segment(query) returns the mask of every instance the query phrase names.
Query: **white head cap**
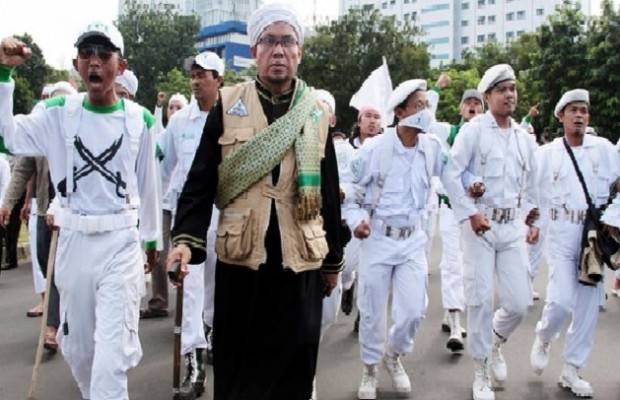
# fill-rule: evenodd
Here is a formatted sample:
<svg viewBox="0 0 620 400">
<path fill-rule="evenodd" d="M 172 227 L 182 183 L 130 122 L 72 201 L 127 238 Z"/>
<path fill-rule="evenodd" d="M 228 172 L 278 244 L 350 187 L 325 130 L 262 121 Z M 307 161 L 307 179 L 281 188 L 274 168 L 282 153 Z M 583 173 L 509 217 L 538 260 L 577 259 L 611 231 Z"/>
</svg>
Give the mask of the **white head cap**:
<svg viewBox="0 0 620 400">
<path fill-rule="evenodd" d="M 79 47 L 84 40 L 96 36 L 105 37 L 115 47 L 120 50 L 121 54 L 124 52 L 124 44 L 122 36 L 119 30 L 113 24 L 100 21 L 96 21 L 89 24 L 82 29 L 75 44 L 75 47 Z"/>
<path fill-rule="evenodd" d="M 187 106 L 188 102 L 187 98 L 182 94 L 180 93 L 176 93 L 170 97 L 169 102 L 170 103 L 177 101 L 182 104 L 182 108 L 183 107 Z"/>
<path fill-rule="evenodd" d="M 478 85 L 478 91 L 483 94 L 485 93 L 499 83 L 504 81 L 511 80 L 517 80 L 513 69 L 510 65 L 506 64 L 497 64 L 487 69 Z"/>
<path fill-rule="evenodd" d="M 138 80 L 134 73 L 130 70 L 126 69 L 125 70 L 122 75 L 117 76 L 115 82 L 119 84 L 125 88 L 132 96 L 136 95 L 138 88 Z"/>
<path fill-rule="evenodd" d="M 427 91 L 427 84 L 425 80 L 421 79 L 414 79 L 403 82 L 396 87 L 392 93 L 388 102 L 388 111 L 392 111 L 400 104 L 404 101 L 413 93 L 419 90 Z"/>
<path fill-rule="evenodd" d="M 225 67 L 224 63 L 221 59 L 215 52 L 206 51 L 197 55 L 194 60 L 194 63 L 206 70 L 212 70 L 217 72 L 218 76 L 223 76 L 225 71 Z"/>
<path fill-rule="evenodd" d="M 335 100 L 333 96 L 329 91 L 322 89 L 316 89 L 314 92 L 318 100 L 322 101 L 324 103 L 329 107 L 332 114 L 335 114 L 336 109 L 336 105 Z"/>
<path fill-rule="evenodd" d="M 557 104 L 554 111 L 554 115 L 558 118 L 561 111 L 569 104 L 575 102 L 584 102 L 590 106 L 589 92 L 584 89 L 575 89 L 564 93 Z"/>
<path fill-rule="evenodd" d="M 297 39 L 300 45 L 303 45 L 304 39 L 303 29 L 298 15 L 294 10 L 287 6 L 279 4 L 269 4 L 261 7 L 254 12 L 250 17 L 248 23 L 248 34 L 250 38 L 250 46 L 255 46 L 263 32 L 267 27 L 277 22 L 284 22 L 290 25 L 294 30 L 297 36 Z"/>
<path fill-rule="evenodd" d="M 78 93 L 76 89 L 68 82 L 64 81 L 60 81 L 52 85 L 52 87 L 50 91 L 50 97 L 53 97 L 59 95 L 73 95 Z"/>
</svg>

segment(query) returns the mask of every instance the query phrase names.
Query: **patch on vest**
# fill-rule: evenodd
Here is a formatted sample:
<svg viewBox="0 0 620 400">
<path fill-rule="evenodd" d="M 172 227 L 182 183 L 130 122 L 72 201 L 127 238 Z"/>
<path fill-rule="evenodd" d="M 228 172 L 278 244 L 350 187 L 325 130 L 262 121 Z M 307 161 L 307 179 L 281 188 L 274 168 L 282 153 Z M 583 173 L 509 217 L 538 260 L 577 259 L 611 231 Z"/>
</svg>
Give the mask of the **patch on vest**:
<svg viewBox="0 0 620 400">
<path fill-rule="evenodd" d="M 245 105 L 242 101 L 241 99 L 238 99 L 236 103 L 226 112 L 229 115 L 237 116 L 241 117 L 245 117 L 249 115 L 247 109 Z"/>
</svg>

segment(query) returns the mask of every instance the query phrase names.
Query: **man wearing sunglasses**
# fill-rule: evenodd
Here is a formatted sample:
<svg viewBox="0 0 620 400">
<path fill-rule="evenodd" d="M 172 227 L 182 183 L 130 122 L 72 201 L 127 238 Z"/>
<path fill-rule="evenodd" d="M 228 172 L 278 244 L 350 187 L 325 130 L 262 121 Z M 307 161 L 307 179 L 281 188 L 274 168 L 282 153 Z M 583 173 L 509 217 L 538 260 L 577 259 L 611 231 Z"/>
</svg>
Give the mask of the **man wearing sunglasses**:
<svg viewBox="0 0 620 400">
<path fill-rule="evenodd" d="M 84 399 L 127 399 L 127 371 L 138 364 L 142 355 L 138 334 L 139 302 L 144 290 L 143 245 L 151 266 L 156 258 L 155 245 L 160 233 L 161 219 L 156 181 L 155 145 L 152 128 L 155 119 L 142 107 L 128 100 L 120 100 L 114 90 L 114 79 L 125 70 L 126 62 L 122 57 L 123 41 L 120 32 L 111 24 L 98 22 L 87 25 L 75 43 L 78 53 L 73 63 L 85 84 L 87 93 L 52 98 L 30 115 L 12 116 L 14 81 L 10 78 L 13 68 L 24 63 L 31 51 L 21 42 L 13 38 L 3 39 L 0 45 L 0 133 L 7 148 L 14 154 L 47 157 L 58 204 L 54 211 L 55 223 L 60 229 L 56 262 L 55 280 L 60 294 L 60 326 L 57 340 Z"/>
<path fill-rule="evenodd" d="M 266 4 L 250 17 L 248 28 L 252 54 L 257 66 L 257 80 L 222 89 L 220 99 L 209 113 L 201 140 L 178 203 L 172 236 L 175 247 L 168 256 L 169 264 L 180 261 L 187 272 L 186 265 L 202 263 L 206 256 L 205 240 L 214 202 L 220 210 L 215 246 L 217 255 L 214 308 L 214 400 L 309 400 L 318 352 L 323 297 L 335 287 L 342 264 L 342 246 L 340 242 L 340 202 L 337 164 L 333 144 L 328 135 L 328 112 L 309 87 L 295 75 L 302 56 L 303 32 L 299 19 L 289 8 Z"/>
</svg>

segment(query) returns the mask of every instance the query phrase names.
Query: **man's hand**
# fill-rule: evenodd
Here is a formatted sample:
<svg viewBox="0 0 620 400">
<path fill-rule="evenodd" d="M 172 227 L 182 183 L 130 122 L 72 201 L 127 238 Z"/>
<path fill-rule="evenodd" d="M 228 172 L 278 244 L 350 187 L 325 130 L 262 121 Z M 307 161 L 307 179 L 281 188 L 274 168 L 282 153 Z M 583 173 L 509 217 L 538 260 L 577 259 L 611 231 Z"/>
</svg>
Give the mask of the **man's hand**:
<svg viewBox="0 0 620 400">
<path fill-rule="evenodd" d="M 540 103 L 538 103 L 536 104 L 530 108 L 528 114 L 532 119 L 537 117 L 540 113 L 539 108 Z"/>
<path fill-rule="evenodd" d="M 480 182 L 477 182 L 473 184 L 468 188 L 468 192 L 469 196 L 475 199 L 482 197 L 484 194 L 486 189 L 484 183 Z"/>
<path fill-rule="evenodd" d="M 189 273 L 187 268 L 187 264 L 188 264 L 191 258 L 191 250 L 187 245 L 183 244 L 177 245 L 169 252 L 167 262 L 167 271 L 171 271 L 174 263 L 180 262 L 181 266 L 180 271 L 180 280 L 184 279 Z M 174 282 L 172 283 L 178 287 L 180 283 Z"/>
<path fill-rule="evenodd" d="M 165 92 L 159 92 L 157 96 L 157 103 L 156 101 L 157 107 L 163 107 L 167 99 L 167 96 Z"/>
<path fill-rule="evenodd" d="M 6 37 L 0 43 L 0 64 L 11 67 L 15 67 L 24 63 L 31 55 L 31 50 L 21 41 L 13 37 Z"/>
<path fill-rule="evenodd" d="M 482 235 L 491 228 L 490 222 L 487 217 L 486 217 L 480 213 L 478 213 L 469 217 L 470 223 L 473 231 L 478 235 Z"/>
<path fill-rule="evenodd" d="M 54 215 L 52 214 L 46 214 L 45 219 L 45 221 L 48 227 L 53 228 L 51 229 L 56 228 L 55 226 L 55 222 Z"/>
<path fill-rule="evenodd" d="M 532 226 L 540 217 L 540 212 L 538 208 L 533 208 L 528 214 L 526 218 L 525 222 L 527 226 Z"/>
<path fill-rule="evenodd" d="M 451 84 L 451 79 L 447 73 L 443 72 L 442 72 L 439 77 L 435 85 L 441 89 L 443 89 Z"/>
<path fill-rule="evenodd" d="M 540 232 L 539 228 L 533 226 L 529 226 L 526 238 L 526 242 L 531 245 L 533 245 L 537 243 L 539 239 L 539 236 Z"/>
<path fill-rule="evenodd" d="M 25 202 L 21 210 L 20 211 L 20 218 L 27 226 L 31 212 L 31 203 L 32 202 L 29 201 Z"/>
<path fill-rule="evenodd" d="M 323 272 L 321 274 L 325 285 L 325 289 L 324 296 L 328 298 L 331 294 L 334 288 L 337 286 L 339 273 Z"/>
<path fill-rule="evenodd" d="M 159 258 L 159 252 L 155 249 L 150 249 L 145 251 L 147 260 L 144 268 L 145 274 L 151 273 L 154 268 L 156 268 L 157 265 L 156 265 Z"/>
<path fill-rule="evenodd" d="M 353 233 L 355 237 L 359 239 L 363 239 L 367 238 L 370 234 L 370 226 L 367 221 L 362 221 L 355 229 Z"/>
<path fill-rule="evenodd" d="M 10 210 L 7 208 L 2 207 L 1 209 L 0 207 L 0 225 L 3 227 L 7 227 L 5 226 L 9 223 L 10 215 Z"/>
</svg>

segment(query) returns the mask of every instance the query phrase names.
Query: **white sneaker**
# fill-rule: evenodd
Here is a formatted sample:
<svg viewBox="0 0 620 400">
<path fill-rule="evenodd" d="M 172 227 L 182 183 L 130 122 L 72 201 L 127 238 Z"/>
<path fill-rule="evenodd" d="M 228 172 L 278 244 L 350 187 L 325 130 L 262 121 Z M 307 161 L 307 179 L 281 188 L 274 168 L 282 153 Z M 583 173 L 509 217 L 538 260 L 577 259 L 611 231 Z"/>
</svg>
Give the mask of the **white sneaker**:
<svg viewBox="0 0 620 400">
<path fill-rule="evenodd" d="M 507 378 L 507 365 L 501 351 L 501 347 L 505 340 L 497 336 L 497 334 L 494 334 L 494 341 L 492 351 L 490 364 L 492 376 L 496 384 L 501 387 L 503 383 Z"/>
<path fill-rule="evenodd" d="M 448 319 L 450 330 L 450 336 L 447 342 L 446 347 L 454 353 L 460 353 L 464 349 L 463 334 L 463 329 L 460 323 L 460 311 L 452 311 L 454 312 L 449 312 Z"/>
<path fill-rule="evenodd" d="M 472 386 L 472 390 L 473 400 L 494 400 L 495 398 L 494 393 L 491 388 L 491 385 L 488 368 L 488 364 L 487 360 L 474 360 L 475 369 L 474 374 L 474 381 Z"/>
<path fill-rule="evenodd" d="M 561 375 L 559 381 L 559 385 L 564 388 L 570 389 L 573 394 L 578 397 L 583 398 L 589 398 L 593 397 L 593 390 L 590 384 L 586 381 L 581 378 L 578 374 L 578 369 L 570 364 L 565 364 Z"/>
<path fill-rule="evenodd" d="M 383 359 L 383 363 L 391 378 L 394 390 L 399 394 L 409 394 L 411 391 L 411 385 L 410 380 L 402 364 L 398 355 L 393 355 L 388 352 Z"/>
<path fill-rule="evenodd" d="M 358 400 L 376 400 L 377 394 L 376 396 L 378 377 L 378 370 L 377 365 L 365 365 L 364 368 L 361 382 L 358 391 Z"/>
<path fill-rule="evenodd" d="M 547 366 L 549 361 L 549 355 L 551 342 L 546 342 L 548 343 L 543 342 L 538 334 L 536 334 L 534 343 L 531 350 L 530 359 L 531 365 L 534 371 L 537 375 L 541 375 L 543 371 Z"/>
</svg>

